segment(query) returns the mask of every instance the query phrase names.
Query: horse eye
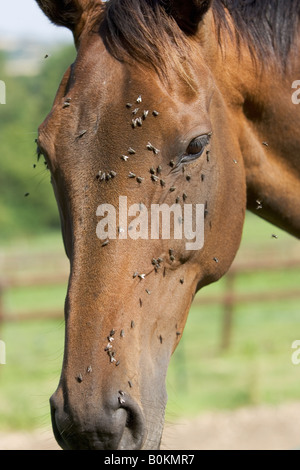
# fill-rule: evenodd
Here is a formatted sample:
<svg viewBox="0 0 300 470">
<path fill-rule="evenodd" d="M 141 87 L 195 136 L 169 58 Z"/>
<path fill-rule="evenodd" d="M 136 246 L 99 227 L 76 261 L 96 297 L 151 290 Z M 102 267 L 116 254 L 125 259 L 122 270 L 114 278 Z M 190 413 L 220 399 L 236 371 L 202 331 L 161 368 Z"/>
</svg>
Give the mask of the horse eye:
<svg viewBox="0 0 300 470">
<path fill-rule="evenodd" d="M 186 151 L 181 160 L 180 163 L 183 163 L 191 161 L 201 156 L 205 148 L 208 144 L 211 136 L 211 134 L 205 134 L 207 135 L 202 135 L 195 138 L 190 142 L 186 150 Z"/>
</svg>

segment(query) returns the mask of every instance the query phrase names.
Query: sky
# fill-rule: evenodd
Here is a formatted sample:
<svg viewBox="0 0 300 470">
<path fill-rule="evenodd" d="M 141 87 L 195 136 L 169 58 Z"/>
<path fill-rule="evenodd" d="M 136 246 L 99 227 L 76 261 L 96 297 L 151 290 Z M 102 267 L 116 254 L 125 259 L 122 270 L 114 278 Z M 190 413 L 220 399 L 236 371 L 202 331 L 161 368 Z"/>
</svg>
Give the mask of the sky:
<svg viewBox="0 0 300 470">
<path fill-rule="evenodd" d="M 61 41 L 72 42 L 72 33 L 67 29 L 53 25 L 41 11 L 34 0 L 0 0 L 0 37 L 8 36 L 14 39 L 30 38 L 42 41 Z"/>
</svg>

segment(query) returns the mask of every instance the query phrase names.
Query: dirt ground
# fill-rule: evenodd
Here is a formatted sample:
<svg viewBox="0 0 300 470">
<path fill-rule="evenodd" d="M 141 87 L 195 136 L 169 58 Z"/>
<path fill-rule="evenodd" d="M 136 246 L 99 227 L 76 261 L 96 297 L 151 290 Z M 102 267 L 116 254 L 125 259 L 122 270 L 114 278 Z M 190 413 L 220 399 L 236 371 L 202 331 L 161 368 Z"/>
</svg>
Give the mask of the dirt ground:
<svg viewBox="0 0 300 470">
<path fill-rule="evenodd" d="M 274 407 L 264 406 L 240 409 L 232 412 L 227 411 L 215 413 L 206 413 L 192 420 L 181 420 L 175 423 L 166 423 L 162 443 L 162 449 L 173 450 L 287 450 L 300 449 L 300 402 Z M 38 430 L 32 433 L 20 432 L 9 434 L 0 433 L 0 450 L 55 450 L 59 448 L 54 440 L 51 430 Z"/>
</svg>

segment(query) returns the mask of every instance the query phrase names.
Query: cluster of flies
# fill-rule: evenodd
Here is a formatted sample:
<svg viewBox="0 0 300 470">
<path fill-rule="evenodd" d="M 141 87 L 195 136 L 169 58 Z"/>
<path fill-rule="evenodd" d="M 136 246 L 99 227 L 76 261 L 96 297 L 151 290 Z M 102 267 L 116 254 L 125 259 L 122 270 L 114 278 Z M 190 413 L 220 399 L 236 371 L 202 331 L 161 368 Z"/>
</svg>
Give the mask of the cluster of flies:
<svg viewBox="0 0 300 470">
<path fill-rule="evenodd" d="M 157 168 L 151 167 L 149 170 L 151 182 L 158 183 L 163 187 L 166 187 L 166 181 L 162 177 L 162 166 L 158 164 Z M 141 127 L 143 123 L 149 115 L 149 110 L 143 110 L 141 117 L 134 117 L 131 122 L 132 128 Z M 100 181 L 108 181 L 116 177 L 117 173 L 114 171 L 102 172 L 100 169 L 95 178 Z M 121 159 L 125 162 L 129 161 L 130 157 L 136 154 L 136 150 L 129 146 L 127 153 L 122 155 Z M 144 180 L 145 178 L 141 176 L 137 176 L 135 172 L 129 170 L 128 175 L 128 179 L 135 179 L 140 185 Z M 147 142 L 146 149 L 156 155 L 160 154 L 160 150 L 154 146 L 151 142 Z M 184 203 L 188 197 L 185 191 L 181 196 L 178 195 L 175 200 L 176 204 L 179 204 L 181 197 Z M 132 116 L 136 116 L 139 111 L 140 107 L 135 107 L 132 112 Z M 169 165 L 172 170 L 176 165 L 174 160 L 170 160 Z M 142 96 L 140 95 L 135 102 L 139 105 L 142 103 Z M 152 114 L 155 118 L 160 114 L 157 110 L 153 110 Z M 176 191 L 176 186 L 171 186 L 168 190 L 172 193 Z M 131 103 L 127 103 L 126 108 L 130 109 L 135 106 Z M 191 182 L 191 176 L 187 175 L 186 180 Z M 207 161 L 209 161 L 209 151 L 207 151 Z M 204 181 L 205 175 L 201 175 L 201 180 Z M 183 172 L 186 170 L 183 166 Z"/>
<path fill-rule="evenodd" d="M 116 354 L 114 349 L 113 346 L 115 339 L 116 332 L 115 329 L 112 329 L 107 337 L 108 342 L 104 350 L 107 354 L 109 358 L 111 364 L 115 364 L 115 366 L 119 366 L 120 364 L 120 360 L 116 359 Z M 121 404 L 125 403 L 124 398 L 124 392 L 120 391 L 119 392 L 119 400 L 120 404 Z M 121 328 L 120 333 L 120 338 L 124 338 L 125 334 L 125 330 Z M 131 321 L 131 325 L 130 326 L 132 330 L 135 326 L 135 325 L 134 321 Z M 131 389 L 133 385 L 130 380 L 128 380 L 128 384 Z"/>
<path fill-rule="evenodd" d="M 105 353 L 106 351 L 110 359 L 110 363 L 115 363 L 116 366 L 119 366 L 120 362 L 120 361 L 115 358 L 115 352 L 113 348 L 113 343 L 115 339 L 114 337 L 115 335 L 115 331 L 113 328 L 110 332 L 110 333 L 107 338 L 108 342 L 107 346 L 104 349 Z M 122 338 L 125 335 L 124 330 L 121 330 L 120 335 Z"/>
<path fill-rule="evenodd" d="M 141 94 L 136 101 L 137 105 L 132 111 L 131 127 L 135 129 L 143 126 L 143 122 L 149 117 L 149 110 L 143 110 L 141 116 L 136 117 L 140 110 L 140 106 L 142 102 Z M 107 338 L 108 342 L 104 350 L 109 357 L 111 363 L 119 367 L 120 361 L 115 356 L 115 352 L 113 348 L 113 343 L 115 339 L 115 331 L 113 328 Z M 154 166 L 150 168 L 150 178 L 154 183 L 159 182 L 162 187 L 166 186 L 165 181 L 161 178 L 162 168 L 160 164 L 155 170 Z M 115 178 L 118 174 L 112 170 L 108 172 L 99 171 L 95 178 L 100 181 L 108 181 Z M 160 270 L 164 261 L 162 257 L 157 259 L 153 258 L 151 262 L 156 273 Z M 147 142 L 146 149 L 156 155 L 161 151 L 155 147 L 151 142 Z M 121 158 L 125 163 L 129 160 L 130 156 L 135 155 L 136 151 L 130 147 L 128 150 L 128 155 L 122 155 Z M 130 171 L 128 175 L 129 179 L 135 179 L 140 184 L 143 182 L 144 178 Z M 118 400 L 121 405 L 125 403 L 125 393 L 121 390 L 118 391 Z M 132 277 L 142 280 L 146 279 L 146 274 L 135 272 Z M 63 104 L 63 109 L 71 107 L 71 98 L 67 97 Z M 169 259 L 171 263 L 176 260 L 174 250 L 169 249 Z M 86 129 L 80 131 L 76 137 L 80 139 L 87 133 Z M 83 377 L 81 373 L 76 378 L 79 383 L 83 382 Z M 260 200 L 257 200 L 257 210 L 262 209 L 262 204 Z M 157 117 L 160 113 L 156 110 L 152 110 L 152 116 Z M 125 108 L 132 109 L 134 105 L 131 103 L 127 103 Z M 207 162 L 210 162 L 210 153 L 208 150 L 206 153 Z M 175 163 L 172 159 L 169 163 L 171 168 L 175 168 Z M 181 195 L 184 202 L 187 198 L 187 194 L 185 192 Z M 89 375 L 92 371 L 92 367 L 88 365 L 87 372 Z M 120 336 L 122 339 L 125 335 L 123 328 L 120 332 Z M 172 192 L 176 191 L 176 187 L 172 186 L 168 191 Z M 180 203 L 180 196 L 176 196 L 176 203 Z M 38 147 L 37 154 L 39 160 L 41 153 Z M 187 175 L 185 180 L 190 181 L 191 179 L 190 175 Z M 204 181 L 205 175 L 201 173 L 201 180 Z M 131 329 L 135 326 L 134 321 L 131 321 Z M 105 246 L 110 242 L 107 240 L 101 246 Z M 132 382 L 128 381 L 129 388 L 132 388 Z M 220 261 L 215 257 L 212 259 L 217 263 Z M 152 293 L 146 288 L 146 293 L 150 295 Z M 184 284 L 184 279 L 182 278 L 179 283 Z M 162 344 L 163 340 L 160 334 L 159 339 Z M 140 305 L 142 307 L 142 299 L 139 299 Z M 263 145 L 268 146 L 267 142 L 263 142 Z M 48 170 L 47 162 L 45 160 L 45 165 Z M 180 332 L 176 332 L 177 336 L 180 336 Z M 275 235 L 272 235 L 273 238 L 279 238 Z M 29 197 L 29 192 L 24 195 Z M 35 163 L 32 167 L 36 168 Z M 34 141 L 37 143 L 37 139 Z M 165 268 L 164 273 L 165 276 Z"/>
<path fill-rule="evenodd" d="M 110 363 L 114 364 L 117 366 L 121 363 L 116 357 L 115 351 L 113 345 L 115 338 L 115 330 L 113 329 L 107 338 L 108 342 L 104 350 L 109 357 Z M 133 129 L 140 127 L 149 115 L 149 110 L 144 110 L 141 117 L 136 117 L 139 111 L 139 107 L 135 107 L 132 112 L 133 118 L 131 122 L 131 125 Z M 161 178 L 162 168 L 160 164 L 156 168 L 151 167 L 149 171 L 151 181 L 155 183 L 159 182 L 162 187 L 166 187 L 166 182 Z M 118 175 L 115 171 L 104 172 L 99 171 L 95 178 L 101 182 L 113 179 Z M 156 274 L 161 269 L 164 262 L 163 258 L 159 257 L 157 259 L 153 257 L 151 263 Z M 126 156 L 124 153 L 121 157 L 121 160 L 125 162 L 129 161 L 130 157 L 136 154 L 135 148 L 129 147 Z M 145 149 L 157 156 L 160 152 L 160 150 L 154 146 L 151 142 L 148 142 Z M 135 179 L 140 184 L 143 182 L 144 178 L 135 174 L 135 173 L 129 170 L 128 177 L 130 179 Z M 146 273 L 133 272 L 133 279 L 138 279 L 142 282 L 147 277 Z M 169 260 L 172 264 L 176 259 L 174 249 L 169 249 Z M 119 400 L 120 404 L 124 404 L 124 392 L 119 391 Z M 127 103 L 125 107 L 129 109 L 133 108 L 133 103 Z M 159 112 L 155 110 L 151 113 L 155 117 L 159 117 Z M 142 102 L 142 98 L 140 95 L 136 101 L 139 106 Z M 171 168 L 175 168 L 175 163 L 172 159 L 169 164 Z M 108 245 L 109 241 L 107 240 L 102 243 L 103 247 Z M 182 198 L 184 202 L 187 197 L 186 193 L 183 193 Z M 145 292 L 149 295 L 151 295 L 151 291 L 145 288 Z M 140 308 L 143 304 L 142 299 L 140 297 L 139 299 Z M 177 189 L 172 186 L 169 192 L 173 192 Z M 180 203 L 180 197 L 177 195 L 176 203 Z M 120 337 L 124 337 L 124 330 L 121 330 Z M 163 339 L 160 334 L 159 340 L 162 345 Z M 184 285 L 184 278 L 180 279 L 180 283 Z M 131 323 L 131 328 L 135 327 L 134 320 Z M 190 181 L 190 176 L 186 176 L 187 181 Z M 164 267 L 163 272 L 165 277 L 166 270 Z M 177 336 L 180 336 L 180 332 L 176 332 Z M 129 381 L 129 386 L 132 387 L 132 383 Z"/>
</svg>

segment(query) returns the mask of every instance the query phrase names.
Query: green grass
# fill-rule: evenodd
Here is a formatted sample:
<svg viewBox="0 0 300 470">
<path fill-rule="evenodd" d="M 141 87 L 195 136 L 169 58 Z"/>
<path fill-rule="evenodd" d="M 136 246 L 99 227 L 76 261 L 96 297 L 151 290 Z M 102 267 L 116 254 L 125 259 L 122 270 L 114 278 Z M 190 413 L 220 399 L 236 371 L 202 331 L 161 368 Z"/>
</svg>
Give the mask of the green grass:
<svg viewBox="0 0 300 470">
<path fill-rule="evenodd" d="M 235 307 L 231 344 L 228 351 L 222 352 L 220 348 L 223 311 L 220 305 L 205 306 L 193 305 L 180 343 L 171 360 L 167 378 L 168 397 L 167 419 L 172 420 L 181 416 L 191 416 L 209 410 L 232 409 L 242 406 L 266 403 L 271 404 L 299 400 L 300 366 L 294 366 L 291 361 L 292 350 L 291 345 L 293 341 L 300 338 L 299 300 L 247 304 L 240 304 Z M 5 324 L 0 333 L 0 338 L 6 342 L 7 365 L 0 365 L 0 430 L 30 429 L 50 424 L 48 399 L 57 387 L 62 362 L 64 329 L 62 320 L 48 320 L 41 315 L 41 320 Z M 254 260 L 261 257 L 284 259 L 299 254 L 299 244 L 293 238 L 252 216 L 248 216 L 239 258 Z M 65 284 L 49 287 L 15 288 L 7 291 L 4 299 L 5 309 L 9 313 L 35 312 L 63 308 L 66 288 Z M 296 289 L 300 285 L 300 270 L 288 272 L 279 271 L 267 273 L 245 274 L 239 277 L 236 282 L 237 292 L 245 293 L 269 290 L 274 291 L 285 288 Z M 2 247 L 8 253 L 33 253 L 37 256 L 41 253 L 55 253 L 60 249 L 62 259 L 64 255 L 60 234 L 51 234 L 37 239 L 26 239 L 16 245 Z M 216 295 L 223 291 L 227 280 L 223 280 L 206 288 L 202 295 Z M 276 233 L 279 239 L 272 239 L 271 233 Z M 35 266 L 30 266 L 25 269 L 34 272 Z"/>
<path fill-rule="evenodd" d="M 169 400 L 167 408 L 167 417 L 190 416 L 209 410 L 232 409 L 239 407 L 265 403 L 274 404 L 300 399 L 300 366 L 293 365 L 291 361 L 292 350 L 291 346 L 293 341 L 300 338 L 300 299 L 288 301 L 240 304 L 235 307 L 230 349 L 224 353 L 221 349 L 221 331 L 224 312 L 221 306 L 192 306 L 181 342 L 171 360 L 167 378 Z M 299 258 L 300 250 L 299 242 L 289 235 L 248 213 L 246 220 L 241 247 L 236 260 L 255 262 L 265 258 L 282 261 L 295 257 Z M 282 270 L 266 272 L 241 274 L 235 281 L 235 293 L 248 293 L 273 292 L 289 289 L 300 289 L 300 269 L 288 271 Z M 225 289 L 227 279 L 223 278 L 217 283 L 205 288 L 198 296 L 204 295 L 217 296 Z M 272 234 L 276 234 L 278 239 L 272 238 Z"/>
<path fill-rule="evenodd" d="M 2 336 L 6 344 L 6 365 L 0 365 L 0 430 L 30 429 L 50 425 L 49 408 L 49 397 L 55 390 L 58 383 L 62 358 L 64 329 L 62 320 L 42 320 L 16 323 L 6 323 L 3 329 Z"/>
<path fill-rule="evenodd" d="M 192 306 L 183 337 L 171 361 L 167 379 L 169 394 L 169 401 L 167 411 L 168 416 L 177 416 L 182 414 L 192 416 L 205 410 L 232 409 L 243 406 L 265 403 L 276 404 L 287 401 L 299 400 L 300 396 L 299 388 L 300 366 L 294 366 L 291 361 L 292 350 L 291 345 L 295 339 L 300 338 L 299 315 L 299 302 L 291 301 L 280 304 L 276 303 L 241 305 L 235 309 L 231 348 L 223 353 L 220 348 L 222 313 L 221 307 L 200 309 Z"/>
<path fill-rule="evenodd" d="M 33 313 L 43 311 L 57 311 L 61 310 L 63 316 L 63 309 L 67 286 L 67 284 L 61 285 L 46 286 L 32 287 L 13 288 L 7 291 L 6 295 L 4 297 L 4 301 L 5 311 L 18 314 L 21 316 L 24 311 Z"/>
</svg>

